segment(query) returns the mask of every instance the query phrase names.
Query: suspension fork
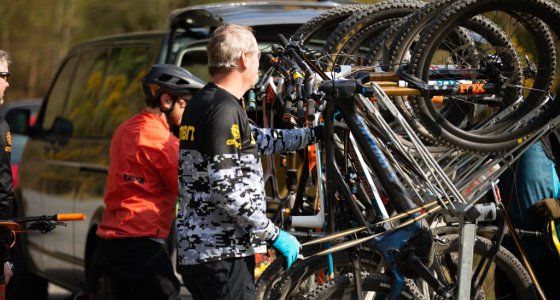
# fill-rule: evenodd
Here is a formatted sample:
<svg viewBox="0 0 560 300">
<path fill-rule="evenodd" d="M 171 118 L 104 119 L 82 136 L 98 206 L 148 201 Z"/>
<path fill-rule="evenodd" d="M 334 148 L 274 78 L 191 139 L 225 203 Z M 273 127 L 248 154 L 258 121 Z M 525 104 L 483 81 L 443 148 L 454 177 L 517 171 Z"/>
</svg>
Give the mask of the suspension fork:
<svg viewBox="0 0 560 300">
<path fill-rule="evenodd" d="M 287 167 L 286 172 L 286 181 L 288 193 L 288 195 L 293 194 L 294 194 L 297 188 L 297 177 L 298 173 L 297 166 L 296 153 L 295 151 L 291 151 L 286 154 L 286 163 Z M 295 199 L 290 199 L 289 207 L 293 207 Z"/>
<path fill-rule="evenodd" d="M 283 158 L 283 164 L 286 170 L 286 187 L 288 192 L 286 196 L 280 199 L 279 209 L 277 209 L 272 219 L 274 223 L 277 223 L 279 219 L 283 220 L 284 215 L 290 215 L 293 207 L 296 200 L 296 192 L 298 180 L 297 179 L 298 172 L 297 167 L 296 152 L 288 152 Z"/>
<path fill-rule="evenodd" d="M 355 286 L 356 299 L 361 300 L 363 295 L 362 291 L 363 291 L 362 285 L 361 274 L 361 269 L 360 258 L 357 252 L 353 250 L 351 250 L 349 254 L 351 263 L 352 263 Z"/>
</svg>

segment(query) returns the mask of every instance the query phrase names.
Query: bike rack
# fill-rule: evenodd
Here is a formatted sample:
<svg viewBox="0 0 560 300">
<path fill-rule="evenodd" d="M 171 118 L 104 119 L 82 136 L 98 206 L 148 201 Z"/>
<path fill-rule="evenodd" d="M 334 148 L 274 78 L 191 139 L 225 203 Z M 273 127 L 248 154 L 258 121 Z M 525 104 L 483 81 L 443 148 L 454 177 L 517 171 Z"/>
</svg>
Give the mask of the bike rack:
<svg viewBox="0 0 560 300">
<path fill-rule="evenodd" d="M 409 174 L 397 163 L 391 164 L 404 183 L 415 195 L 418 206 L 431 206 L 430 213 L 441 207 L 450 216 L 458 219 L 460 230 L 460 240 L 457 295 L 458 299 L 470 299 L 473 261 L 477 222 L 481 218 L 481 214 L 475 205 L 488 191 L 492 190 L 500 175 L 513 163 L 534 143 L 560 124 L 560 116 L 553 119 L 530 135 L 523 138 L 516 147 L 497 157 L 490 154 L 475 153 L 454 148 L 448 149 L 441 147 L 441 153 L 435 154 L 430 151 L 378 83 L 370 80 L 369 84 L 377 101 L 376 103 L 360 94 L 356 94 L 357 102 L 364 107 L 368 116 L 367 120 L 385 135 L 399 154 L 412 164 L 417 173 Z M 324 211 L 320 211 L 316 216 L 292 216 L 292 225 L 299 227 L 322 227 L 325 221 Z M 377 105 L 382 105 L 395 119 L 399 129 L 404 132 L 410 145 L 405 145 L 393 126 L 387 124 Z M 519 128 L 528 122 L 541 111 L 549 98 L 548 96 L 540 105 L 516 123 L 511 129 Z M 326 254 L 361 243 L 383 233 L 378 233 L 336 246 L 322 252 Z M 521 96 L 509 107 L 494 116 L 485 126 L 504 118 L 515 109 L 517 104 L 522 102 Z M 318 184 L 319 196 L 323 201 L 321 209 L 325 207 L 324 184 Z M 397 161 L 390 151 L 385 151 L 387 158 L 393 162 Z M 386 211 L 381 213 L 384 219 L 380 224 L 391 220 Z M 305 244 L 316 243 L 328 240 L 333 236 L 328 236 Z M 322 78 L 323 80 L 336 78 L 340 73 L 334 73 L 328 78 Z M 433 198 L 441 206 L 434 209 Z M 350 143 L 356 148 L 352 135 L 350 135 Z M 371 199 L 380 203 L 380 199 Z M 538 283 L 533 279 L 538 290 Z M 373 182 L 368 176 L 367 181 Z"/>
<path fill-rule="evenodd" d="M 451 215 L 459 218 L 461 246 L 459 252 L 458 299 L 470 299 L 473 259 L 477 218 L 481 215 L 474 205 L 489 191 L 498 180 L 499 176 L 527 150 L 530 146 L 560 124 L 560 116 L 553 119 L 513 149 L 501 156 L 492 158 L 488 155 L 480 155 L 458 150 L 451 150 L 442 155 L 436 160 L 387 95 L 377 83 L 373 81 L 369 83 L 374 91 L 377 101 L 386 108 L 398 122 L 412 143 L 413 151 L 404 145 L 393 130 L 381 115 L 377 107 L 368 99 L 360 95 L 363 104 L 367 107 L 376 122 L 398 148 L 406 150 L 401 152 L 419 166 L 424 166 L 421 180 L 427 180 L 428 185 L 419 185 L 426 188 Z M 462 170 L 453 177 L 460 179 L 454 182 L 450 179 L 440 164 L 451 156 L 451 161 L 444 167 L 455 171 Z M 544 103 L 519 121 L 517 126 L 521 126 L 537 113 Z M 484 175 L 484 178 L 469 193 L 465 193 L 466 188 Z M 419 195 L 427 192 L 419 189 L 415 185 L 408 182 L 410 187 Z M 463 168 L 468 165 L 472 166 L 469 168 Z M 400 176 L 407 176 L 401 172 Z M 398 173 L 400 168 L 395 168 Z"/>
</svg>

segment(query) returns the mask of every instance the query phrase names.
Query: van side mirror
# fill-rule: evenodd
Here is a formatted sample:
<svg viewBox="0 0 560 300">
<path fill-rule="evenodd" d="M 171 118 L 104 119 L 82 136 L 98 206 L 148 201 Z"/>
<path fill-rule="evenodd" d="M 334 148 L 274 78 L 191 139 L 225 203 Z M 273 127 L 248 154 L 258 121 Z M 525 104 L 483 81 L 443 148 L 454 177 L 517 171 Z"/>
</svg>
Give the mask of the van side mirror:
<svg viewBox="0 0 560 300">
<path fill-rule="evenodd" d="M 30 125 L 31 111 L 25 108 L 15 108 L 10 110 L 6 113 L 5 118 L 10 128 L 10 132 L 13 134 L 28 134 Z"/>
</svg>

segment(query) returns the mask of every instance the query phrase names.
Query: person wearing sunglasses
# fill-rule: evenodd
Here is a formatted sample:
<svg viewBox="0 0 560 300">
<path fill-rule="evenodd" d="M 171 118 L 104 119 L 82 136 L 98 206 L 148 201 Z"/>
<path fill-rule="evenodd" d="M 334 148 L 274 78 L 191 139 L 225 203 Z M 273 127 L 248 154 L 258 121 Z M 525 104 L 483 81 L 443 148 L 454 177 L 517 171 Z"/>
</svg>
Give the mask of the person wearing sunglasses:
<svg viewBox="0 0 560 300">
<path fill-rule="evenodd" d="M 0 115 L 0 151 L 1 155 L 0 160 L 0 220 L 9 219 L 13 217 L 13 204 L 15 200 L 15 194 L 13 188 L 13 180 L 10 161 L 11 157 L 11 135 L 9 126 L 5 119 Z M 8 67 L 10 60 L 9 54 L 5 51 L 0 49 L 0 105 L 4 103 L 4 97 L 5 91 L 9 86 L 8 80 L 10 75 Z M 13 273 L 12 272 L 11 264 L 7 263 L 4 266 L 5 283 L 8 283 Z"/>
<path fill-rule="evenodd" d="M 10 62 L 8 53 L 5 51 L 0 49 L 0 105 L 4 103 L 4 95 L 5 91 L 9 86 L 9 82 L 8 84 L 10 73 L 8 69 L 8 65 Z"/>
</svg>

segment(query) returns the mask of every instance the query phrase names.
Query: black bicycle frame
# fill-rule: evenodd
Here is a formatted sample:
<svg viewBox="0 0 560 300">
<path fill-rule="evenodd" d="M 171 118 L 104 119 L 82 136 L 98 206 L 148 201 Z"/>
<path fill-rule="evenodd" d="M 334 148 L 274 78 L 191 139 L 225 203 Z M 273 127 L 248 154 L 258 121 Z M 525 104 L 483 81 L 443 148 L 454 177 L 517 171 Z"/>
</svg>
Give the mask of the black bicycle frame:
<svg viewBox="0 0 560 300">
<path fill-rule="evenodd" d="M 325 132 L 324 145 L 326 153 L 326 166 L 327 182 L 326 186 L 327 200 L 327 210 L 330 226 L 329 231 L 334 233 L 334 218 L 330 199 L 334 199 L 336 192 L 340 192 L 345 199 L 351 200 L 352 196 L 349 188 L 335 161 L 335 149 L 333 116 L 335 111 L 340 112 L 346 124 L 356 140 L 358 145 L 365 155 L 366 162 L 372 168 L 392 203 L 398 212 L 406 212 L 416 207 L 412 201 L 406 190 L 362 118 L 356 112 L 355 104 L 356 84 L 354 80 L 343 80 L 339 81 L 325 81 L 320 89 L 326 94 L 326 104 L 324 112 L 324 120 Z M 401 251 L 410 246 L 408 242 L 414 236 L 420 234 L 425 230 L 418 220 L 402 230 L 393 230 L 381 236 L 373 238 L 370 242 L 370 246 L 383 257 L 395 279 L 390 299 L 396 299 L 404 287 L 404 277 L 396 265 L 402 260 Z M 359 296 L 361 292 L 360 280 L 356 280 L 356 290 Z M 359 276 L 359 270 L 354 269 L 355 276 Z M 362 225 L 367 226 L 367 222 L 364 219 Z M 350 205 L 354 201 L 347 201 Z M 358 211 L 357 216 L 361 216 Z"/>
</svg>

